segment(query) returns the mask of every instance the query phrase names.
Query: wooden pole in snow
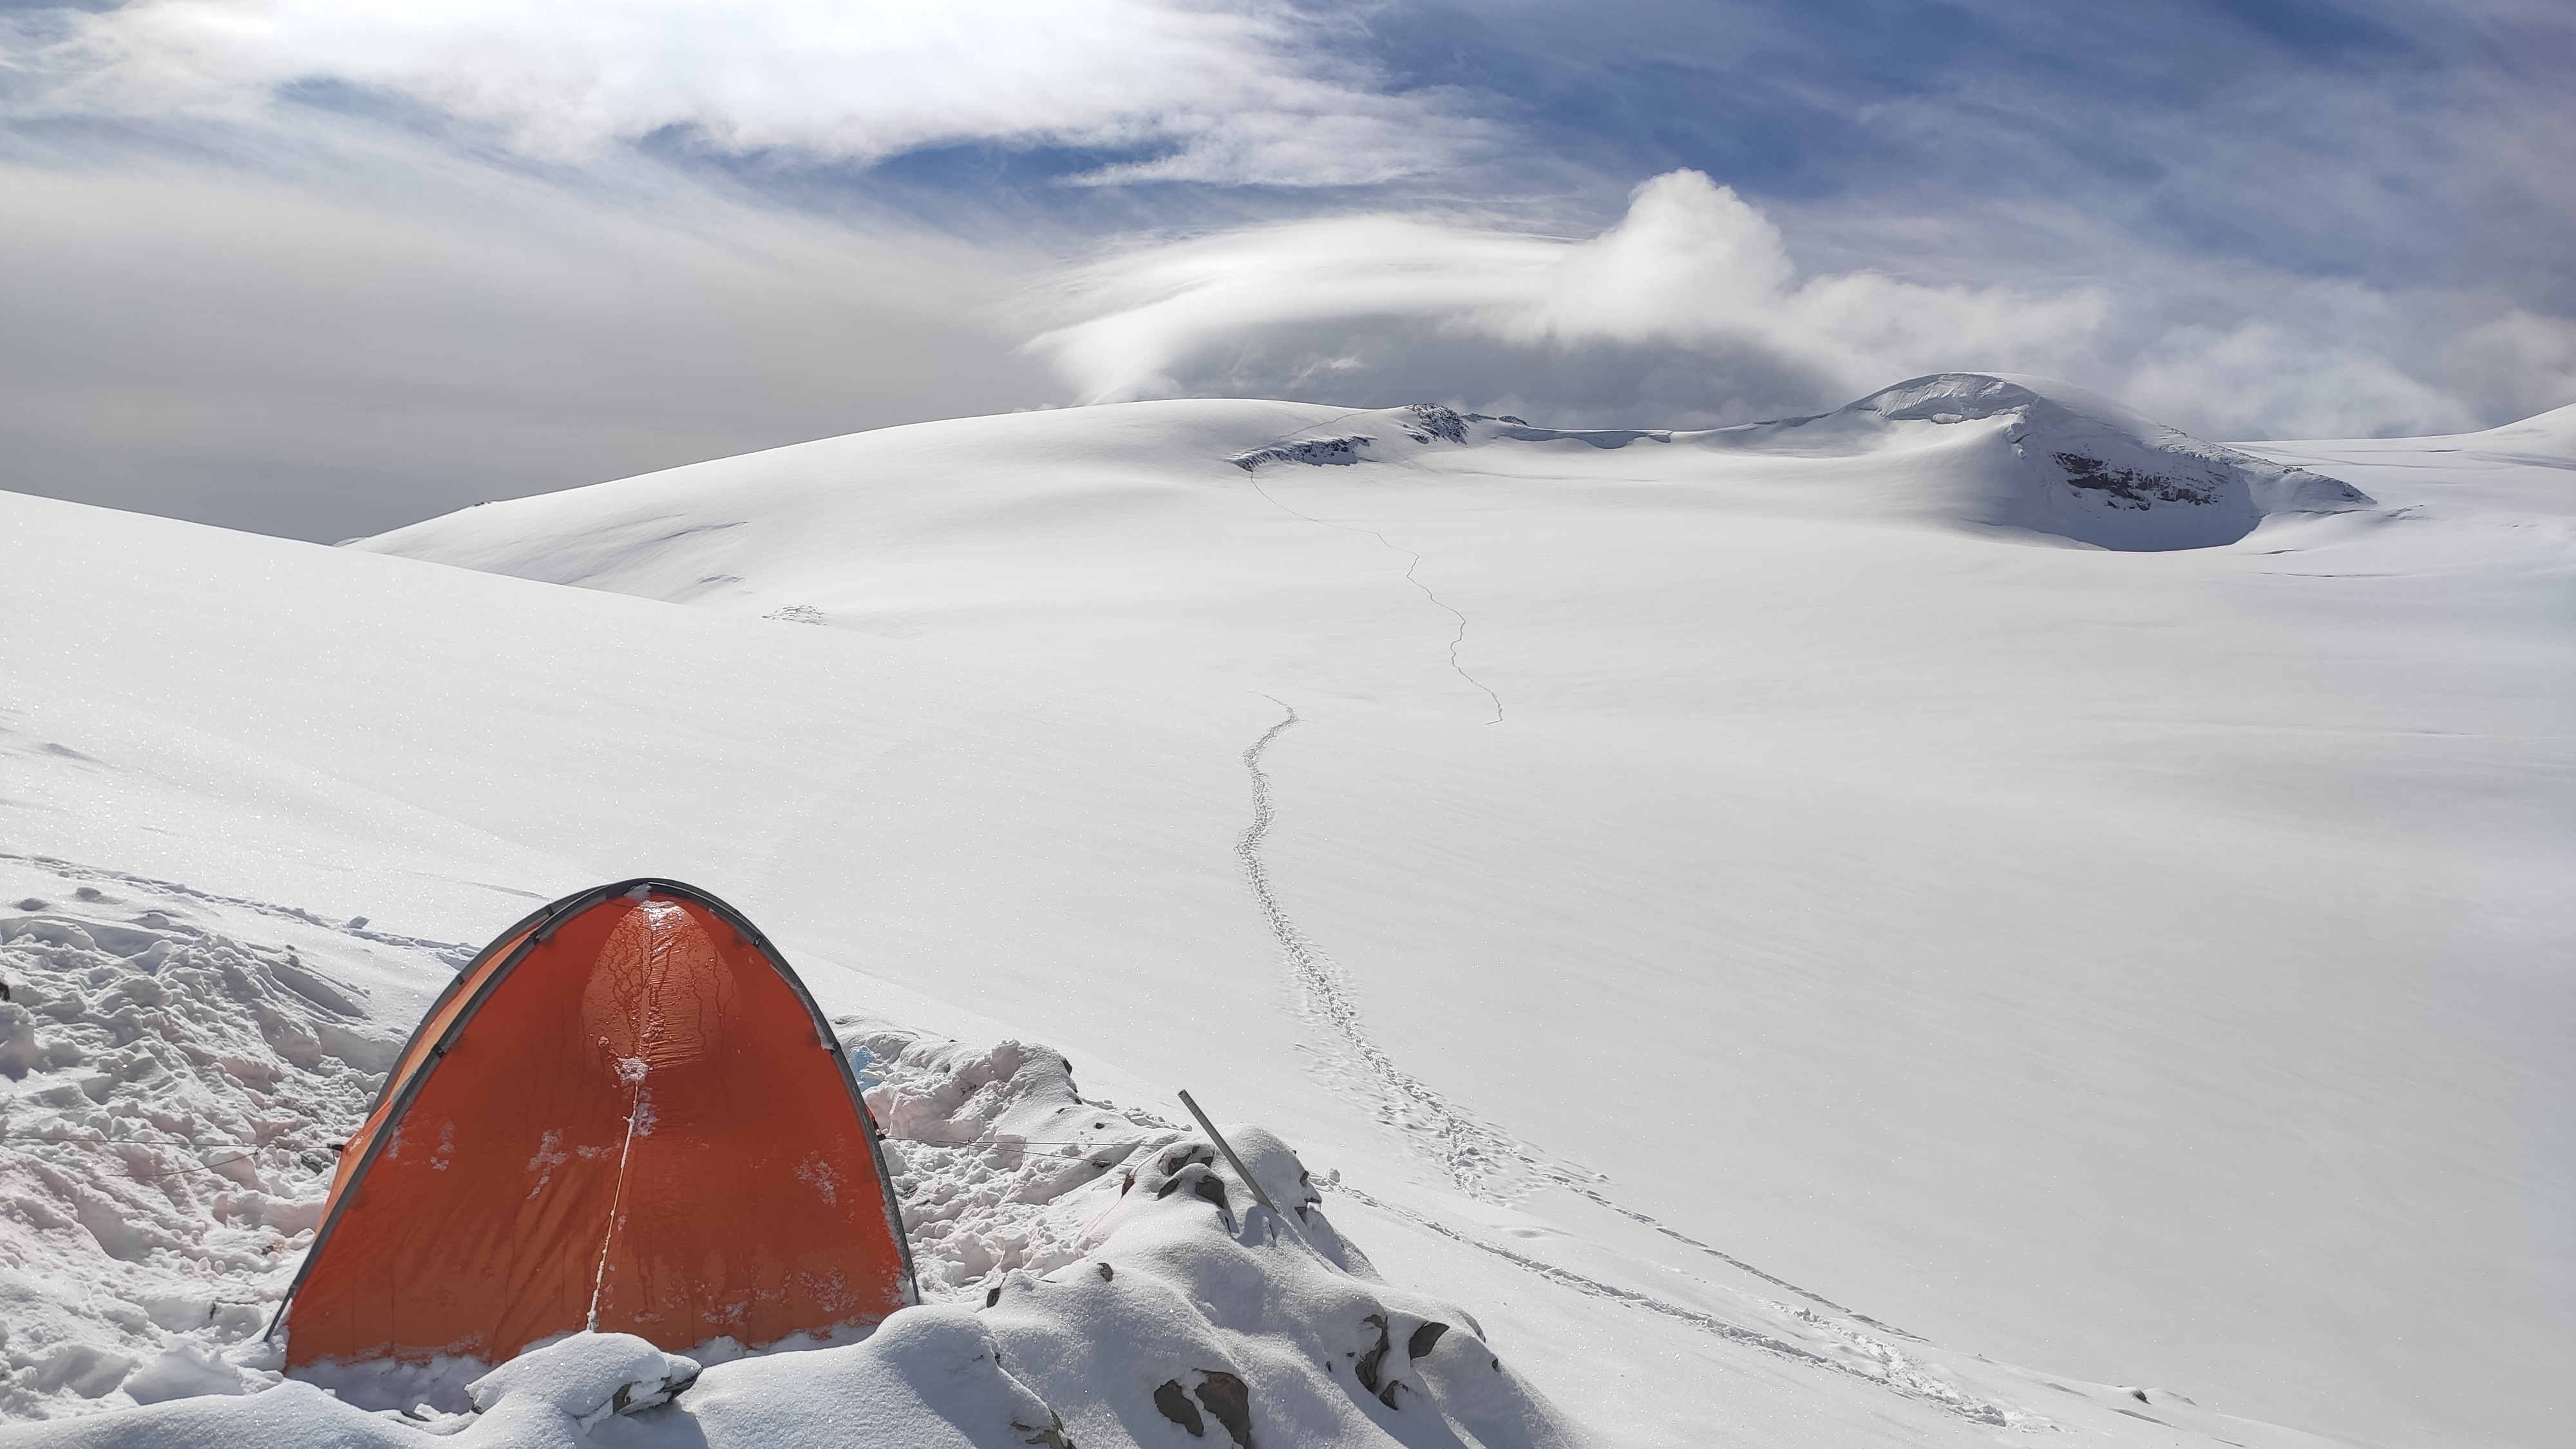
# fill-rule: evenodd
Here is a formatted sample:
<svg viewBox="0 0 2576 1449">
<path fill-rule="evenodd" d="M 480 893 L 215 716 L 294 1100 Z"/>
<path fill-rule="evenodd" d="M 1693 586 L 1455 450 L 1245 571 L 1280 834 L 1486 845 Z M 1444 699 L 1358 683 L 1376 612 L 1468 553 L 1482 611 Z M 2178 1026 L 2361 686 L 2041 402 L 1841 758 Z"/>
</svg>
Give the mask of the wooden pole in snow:
<svg viewBox="0 0 2576 1449">
<path fill-rule="evenodd" d="M 1258 1201 L 1273 1212 L 1274 1216 L 1285 1217 L 1266 1192 L 1257 1177 L 1250 1172 L 1238 1155 L 1187 1091 L 1182 1089 L 1178 1098 L 1188 1109 L 1226 1159 L 1248 1186 Z"/>
</svg>

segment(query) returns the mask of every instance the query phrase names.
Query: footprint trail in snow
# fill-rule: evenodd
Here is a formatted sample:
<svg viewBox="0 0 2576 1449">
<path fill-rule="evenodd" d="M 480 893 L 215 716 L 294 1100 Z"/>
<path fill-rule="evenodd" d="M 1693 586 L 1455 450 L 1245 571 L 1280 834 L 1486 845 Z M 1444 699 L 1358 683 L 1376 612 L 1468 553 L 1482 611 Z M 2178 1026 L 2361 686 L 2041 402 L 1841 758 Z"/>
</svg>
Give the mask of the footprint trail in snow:
<svg viewBox="0 0 2576 1449">
<path fill-rule="evenodd" d="M 1327 1028 L 1338 1044 L 1327 1048 L 1326 1072 L 1336 1085 L 1373 1099 L 1377 1116 L 1429 1150 L 1460 1190 L 1483 1201 L 1510 1202 L 1575 1170 L 1550 1167 L 1512 1136 L 1464 1112 L 1396 1063 L 1368 1034 L 1346 972 L 1298 928 L 1281 903 L 1260 850 L 1275 819 L 1269 781 L 1261 757 L 1280 735 L 1302 721 L 1294 707 L 1268 695 L 1286 714 L 1242 753 L 1253 787 L 1253 818 L 1235 848 L 1261 914 L 1287 961 L 1301 994 L 1303 1015 Z"/>
<path fill-rule="evenodd" d="M 1492 703 L 1493 715 L 1485 724 L 1501 724 L 1505 716 L 1504 704 L 1499 695 L 1465 668 L 1459 657 L 1470 623 L 1463 612 L 1444 600 L 1416 575 L 1424 557 L 1420 553 L 1394 544 L 1378 531 L 1356 525 L 1337 523 L 1307 514 L 1286 504 L 1273 495 L 1255 478 L 1250 482 L 1253 490 L 1277 508 L 1307 522 L 1371 537 L 1387 549 L 1406 555 L 1409 561 L 1403 578 L 1422 593 L 1429 602 L 1455 618 L 1456 629 L 1447 646 L 1449 667 L 1465 682 L 1485 695 Z"/>
<path fill-rule="evenodd" d="M 1557 1186 L 1788 1293 L 1870 1328 L 1912 1340 L 1915 1336 L 1847 1308 L 1614 1200 L 1598 1189 L 1605 1176 L 1551 1157 L 1458 1106 L 1403 1068 L 1370 1037 L 1348 972 L 1297 926 L 1280 899 L 1260 851 L 1277 817 L 1264 757 L 1277 738 L 1303 721 L 1292 704 L 1265 694 L 1286 712 L 1240 756 L 1252 781 L 1254 813 L 1235 850 L 1260 912 L 1290 968 L 1301 995 L 1301 1013 L 1336 1039 L 1323 1049 L 1320 1067 L 1330 1084 L 1370 1102 L 1374 1115 L 1437 1160 L 1458 1190 L 1477 1200 L 1509 1204 L 1545 1187 Z M 1572 1281 L 1571 1275 L 1475 1239 L 1463 1238 L 1555 1280 Z M 1694 1320 L 1707 1316 L 1622 1291 L 1604 1291 Z"/>
</svg>

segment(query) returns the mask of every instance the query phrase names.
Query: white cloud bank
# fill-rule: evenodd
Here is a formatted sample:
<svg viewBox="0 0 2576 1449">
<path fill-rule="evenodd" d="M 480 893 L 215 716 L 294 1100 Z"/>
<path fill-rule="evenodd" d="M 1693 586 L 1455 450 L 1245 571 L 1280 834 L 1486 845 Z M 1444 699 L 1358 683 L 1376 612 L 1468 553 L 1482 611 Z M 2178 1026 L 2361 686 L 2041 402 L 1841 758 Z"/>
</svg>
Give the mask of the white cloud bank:
<svg viewBox="0 0 2576 1449">
<path fill-rule="evenodd" d="M 734 205 L 680 182 L 643 196 L 635 183 L 603 200 L 410 146 L 298 155 L 307 174 L 291 179 L 172 165 L 83 170 L 0 163 L 0 274 L 32 282 L 0 289 L 0 487 L 324 541 L 382 530 L 453 508 L 862 429 L 1042 404 L 1062 394 L 1042 365 L 1012 356 L 1021 335 L 964 320 L 1045 258 L 888 225 L 867 231 Z M 399 179 L 399 188 L 366 185 L 374 171 Z"/>
<path fill-rule="evenodd" d="M 866 162 L 933 145 L 977 142 L 1146 150 L 1149 158 L 1103 171 L 1102 177 L 1306 185 L 1368 184 L 1442 167 L 1480 144 L 1486 125 L 1448 112 L 1439 93 L 1390 93 L 1333 38 L 1329 20 L 1273 5 L 1230 7 L 1151 0 L 448 0 L 368 6 L 340 0 L 140 0 L 82 20 L 41 56 L 16 58 L 61 78 L 34 105 L 64 115 L 252 114 L 284 86 L 317 79 L 403 96 L 499 129 L 528 154 L 582 160 L 620 141 L 683 126 L 728 152 L 783 148 Z"/>
<path fill-rule="evenodd" d="M 1638 187 L 1626 218 L 1595 238 L 1568 240 L 1387 215 L 1298 222 L 1140 248 L 1059 275 L 1040 299 L 1058 323 L 1031 343 L 1090 401 L 1195 394 L 1283 395 L 1367 403 L 1440 397 L 1490 409 L 1535 410 L 1565 422 L 1704 425 L 1827 408 L 1908 376 L 1941 370 L 2010 369 L 2068 377 L 2217 437 L 2455 431 L 2485 424 L 2461 395 L 2415 374 L 2410 359 L 2533 412 L 2576 397 L 2576 327 L 2518 312 L 2466 330 L 2424 314 L 2439 306 L 2343 284 L 2288 284 L 2271 277 L 2162 278 L 2151 309 L 2139 292 L 2096 284 L 2054 288 L 1924 285 L 1866 269 L 1801 278 L 1779 231 L 1760 211 L 1696 171 L 1674 171 Z M 2438 333 L 2442 357 L 2408 356 Z"/>
</svg>

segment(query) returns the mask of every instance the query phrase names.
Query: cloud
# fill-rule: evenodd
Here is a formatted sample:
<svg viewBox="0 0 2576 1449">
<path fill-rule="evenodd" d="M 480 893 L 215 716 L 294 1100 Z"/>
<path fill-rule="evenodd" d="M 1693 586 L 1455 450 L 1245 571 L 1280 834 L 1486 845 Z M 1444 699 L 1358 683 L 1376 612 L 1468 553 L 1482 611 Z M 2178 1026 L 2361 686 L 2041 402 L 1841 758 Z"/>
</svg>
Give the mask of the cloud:
<svg viewBox="0 0 2576 1449">
<path fill-rule="evenodd" d="M 2434 432 L 2503 421 L 2576 399 L 2576 276 L 2559 241 L 2576 215 L 2567 7 L 2528 0 L 2287 10 L 2194 0 L 2148 15 L 2017 0 L 1966 8 L 1901 0 L 1652 0 L 1579 10 L 1559 0 L 624 0 L 138 0 L 0 4 L 0 266 L 34 282 L 0 294 L 0 484 L 318 538 L 360 532 L 464 503 L 868 426 L 1079 399 L 1233 392 L 1376 403 L 1440 399 L 1568 423 L 1693 425 L 1814 411 L 1925 370 L 2004 367 L 2067 377 L 2211 437 Z"/>
<path fill-rule="evenodd" d="M 783 149 L 867 163 L 927 147 L 978 142 L 1129 153 L 1116 177 L 1304 186 L 1369 184 L 1453 164 L 1490 134 L 1484 123 L 1451 112 L 1445 92 L 1388 93 L 1331 16 L 1266 5 L 1233 7 L 1152 0 L 640 0 L 442 0 L 435 4 L 358 5 L 338 0 L 142 0 L 70 22 L 60 42 L 14 58 L 54 78 L 20 114 L 249 117 L 287 88 L 319 81 L 407 99 L 498 130 L 523 153 L 556 161 L 594 158 L 616 143 L 680 129 L 705 146 L 736 153 Z"/>
<path fill-rule="evenodd" d="M 1088 401 L 1217 393 L 1295 396 L 1365 405 L 1437 399 L 1575 424 L 1704 426 L 1823 410 L 1907 377 L 1943 370 L 2014 370 L 2058 376 L 2134 402 L 2176 424 L 2217 438 L 2457 432 L 2566 402 L 2576 325 L 2453 293 L 2387 294 L 2351 282 L 2302 282 L 2255 269 L 2138 258 L 2136 284 L 1930 285 L 1866 268 L 1803 276 L 1779 230 L 1757 207 L 1696 171 L 1660 175 L 1636 189 L 1624 219 L 1593 237 L 1575 240 L 1387 213 L 1241 229 L 1116 253 L 1049 278 L 1037 303 L 1056 323 L 1030 343 Z"/>
<path fill-rule="evenodd" d="M 1779 232 L 1757 209 L 1700 173 L 1678 170 L 1639 186 L 1622 221 L 1591 239 L 1567 240 L 1394 216 L 1354 217 L 1249 229 L 1112 256 L 1055 280 L 1047 304 L 1068 320 L 1033 341 L 1090 402 L 1204 391 L 1318 392 L 1349 401 L 1388 400 L 1398 393 L 1538 400 L 1593 421 L 1655 402 L 1683 410 L 1662 423 L 1737 421 L 1850 397 L 1907 375 L 2080 344 L 2101 326 L 2107 301 L 2093 290 L 2029 296 L 2008 289 L 1923 286 L 1864 271 L 1799 280 Z"/>
<path fill-rule="evenodd" d="M 2177 255 L 2233 258 L 2295 277 L 2345 276 L 2378 287 L 2495 287 L 2544 312 L 2576 313 L 2576 271 L 2560 241 L 2576 223 L 2576 7 L 2554 0 L 2355 0 L 2331 5 L 2179 0 L 2129 7 L 2004 0 L 1965 5 L 1903 0 L 1638 0 L 1577 10 L 1560 0 L 1408 0 L 1373 22 L 1386 55 L 1407 57 L 1414 81 L 1478 87 L 1539 151 L 1575 156 L 1621 191 L 1636 177 L 1684 167 L 1704 170 L 1769 208 L 1804 249 L 1839 240 L 1875 265 L 1993 275 L 1996 261 L 2085 272 L 2103 236 Z M 1944 250 L 1922 247 L 1924 220 L 1939 221 Z"/>
<path fill-rule="evenodd" d="M 293 178 L 123 159 L 74 167 L 0 162 L 0 272 L 44 282 L 0 290 L 0 486 L 322 541 L 384 529 L 477 501 L 564 487 L 870 427 L 1043 404 L 1061 395 L 1040 367 L 1013 358 L 1014 337 L 973 320 L 981 303 L 1042 259 L 1031 251 L 975 246 L 891 224 L 862 228 L 766 212 L 664 177 L 659 193 L 588 196 L 389 141 L 351 155 L 310 155 Z"/>
</svg>

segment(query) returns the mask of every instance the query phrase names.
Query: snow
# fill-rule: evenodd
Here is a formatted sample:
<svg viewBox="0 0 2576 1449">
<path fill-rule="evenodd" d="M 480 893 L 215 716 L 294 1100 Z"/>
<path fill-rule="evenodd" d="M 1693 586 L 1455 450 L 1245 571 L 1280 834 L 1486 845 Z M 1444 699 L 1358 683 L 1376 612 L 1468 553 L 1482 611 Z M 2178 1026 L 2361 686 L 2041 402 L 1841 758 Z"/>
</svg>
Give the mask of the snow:
<svg viewBox="0 0 2576 1449">
<path fill-rule="evenodd" d="M 907 1222 L 935 1309 L 910 1311 L 853 1344 L 792 1344 L 758 1357 L 723 1339 L 681 1357 L 627 1334 L 574 1333 L 499 1365 L 336 1365 L 310 1377 L 328 1396 L 281 1384 L 250 1315 L 198 1324 L 191 1299 L 156 1317 L 172 1336 L 147 1363 L 91 1357 L 55 1401 L 13 1404 L 23 1418 L 113 1397 L 138 1405 L 194 1399 L 161 1412 L 71 1417 L 25 1443 L 127 1445 L 168 1433 L 405 1445 L 421 1430 L 479 1445 L 935 1442 L 935 1425 L 967 1443 L 1158 1443 L 1157 1419 L 1205 1436 L 1211 1422 L 1248 1449 L 1257 1401 L 1262 1435 L 1292 1443 L 1576 1445 L 1580 1434 L 1487 1345 L 1468 1311 L 1388 1284 L 1335 1230 L 1294 1151 L 1261 1128 L 1237 1126 L 1229 1142 L 1287 1214 L 1272 1213 L 1208 1143 L 1145 1114 L 1081 1099 L 1061 1055 L 1009 1041 L 980 1052 L 853 1020 L 853 1060 L 883 1069 L 868 1095 L 892 1134 Z M 271 1260 L 202 1264 L 206 1276 L 273 1300 L 281 1288 Z M 188 970 L 155 954 L 131 956 L 114 989 Z M 156 1046 L 212 1037 L 152 1021 L 141 1039 Z M 112 1258 L 146 1257 L 93 1226 L 93 1236 Z M 258 1394 L 244 1412 L 202 1401 Z M 45 1387 L 60 1345 L 28 1377 Z M 293 1226 L 296 1247 L 310 1242 L 310 1212 Z M 297 1115 L 308 1130 L 330 1106 Z M 114 968 L 83 962 L 93 983 Z M 87 940 L 66 924 L 44 934 Z M 239 1216 L 218 1200 L 211 1217 Z"/>
<path fill-rule="evenodd" d="M 1207 400 L 1072 410 L 898 428 L 475 509 L 336 551 L 10 497 L 0 623 L 9 901 L 91 944 L 11 937 L 8 976 L 72 1015 L 30 1015 L 8 1117 L 155 1133 L 154 1165 L 270 1124 L 261 1182 L 145 1197 L 98 1148 L 9 1146 L 0 1266 L 34 1287 L 7 1315 L 8 1408 L 30 1442 L 382 1441 L 381 1434 L 812 1437 L 867 1422 L 926 1442 L 1024 1443 L 1039 1405 L 1079 1444 L 1223 1442 L 1229 1375 L 1280 1439 L 1517 1442 L 1977 1442 L 2069 1431 L 2150 1444 L 2538 1442 L 2572 1324 L 2568 938 L 2569 427 L 2559 414 L 2469 438 L 2214 446 L 2036 379 L 1948 374 L 1812 419 L 1710 433 L 1568 432 L 1442 411 Z M 405 1030 L 458 957 L 541 898 L 648 871 L 698 882 L 761 921 L 835 1015 L 895 1137 L 931 1304 L 901 1333 L 707 1365 L 675 1406 L 595 1422 L 558 1405 L 468 1416 L 471 1371 L 328 1399 L 308 1385 L 132 1406 L 193 1384 L 266 1385 L 253 1325 L 156 1323 L 154 1293 L 273 1301 L 309 1199 L 286 1129 L 344 1127 L 323 1087 Z M 54 1043 L 103 1056 L 132 954 L 101 936 L 156 909 L 271 974 L 196 996 L 185 1023 L 306 1096 L 263 1109 L 258 1076 L 186 1075 L 183 1105 L 220 1134 L 147 1127 L 148 1075 L 93 1095 Z M 1219 1160 L 1179 1163 L 1181 1086 L 1219 1113 L 1277 1200 L 1329 1226 L 1265 1224 Z M 70 1208 L 77 1189 L 114 1204 L 150 1248 L 118 1260 Z M 1472 1340 L 1513 1375 L 1499 1401 L 1439 1365 Z M 1381 1308 L 1393 1410 L 1351 1376 Z M 1194 1184 L 1120 1211 L 1129 1161 Z M 1451 1326 L 1401 1367 L 1405 1316 Z"/>
<path fill-rule="evenodd" d="M 320 963 L 344 952 L 306 932 L 301 941 L 239 935 L 231 914 L 169 891 L 118 881 L 78 885 L 16 858 L 0 864 L 11 914 L 0 914 L 0 971 L 11 997 L 0 1005 L 0 1202 L 13 1232 L 0 1239 L 0 1350 L 13 1372 L 0 1382 L 0 1415 L 32 1418 L 116 1396 L 143 1403 L 265 1386 L 277 1378 L 226 1361 L 219 1352 L 261 1329 L 319 1217 L 335 1161 L 330 1131 L 363 1117 L 402 1038 L 402 1026 L 370 1014 L 370 992 Z M 394 991 L 394 1010 L 426 1004 L 416 994 Z"/>
</svg>

